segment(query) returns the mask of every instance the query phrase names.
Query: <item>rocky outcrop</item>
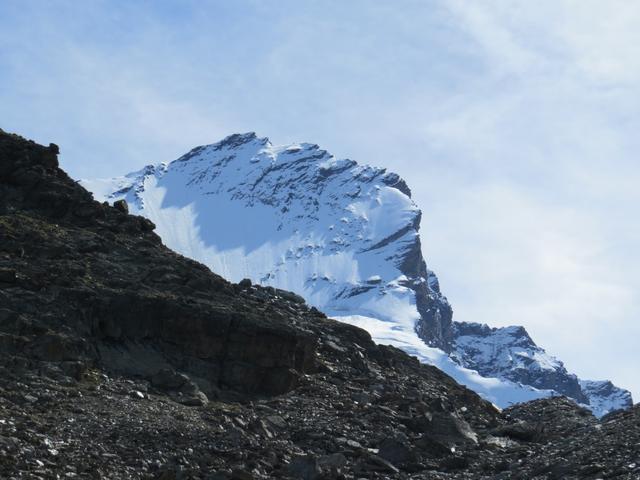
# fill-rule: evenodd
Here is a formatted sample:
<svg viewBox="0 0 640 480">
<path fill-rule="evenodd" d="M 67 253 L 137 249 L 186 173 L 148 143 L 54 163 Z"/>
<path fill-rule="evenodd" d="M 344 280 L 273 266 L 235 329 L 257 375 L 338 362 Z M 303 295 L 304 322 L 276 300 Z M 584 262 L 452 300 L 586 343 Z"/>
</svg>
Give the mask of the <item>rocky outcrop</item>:
<svg viewBox="0 0 640 480">
<path fill-rule="evenodd" d="M 412 287 L 416 295 L 416 304 L 420 317 L 415 326 L 416 331 L 420 338 L 430 346 L 440 348 L 445 351 L 450 351 L 453 334 L 452 326 L 453 310 L 446 297 L 441 293 L 438 279 L 435 273 L 426 269 L 426 265 L 422 259 L 423 270 L 426 274 L 420 277 L 424 281 L 413 282 Z M 415 259 L 420 262 L 418 258 L 414 255 Z M 403 263 L 402 268 L 406 268 Z"/>
</svg>

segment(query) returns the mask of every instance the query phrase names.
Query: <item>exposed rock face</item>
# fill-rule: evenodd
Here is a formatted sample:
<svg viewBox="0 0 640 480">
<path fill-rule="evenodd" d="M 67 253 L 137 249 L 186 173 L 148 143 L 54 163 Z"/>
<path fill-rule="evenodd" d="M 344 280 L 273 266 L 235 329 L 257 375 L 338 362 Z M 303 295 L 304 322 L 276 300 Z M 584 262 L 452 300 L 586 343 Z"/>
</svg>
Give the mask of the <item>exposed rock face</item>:
<svg viewBox="0 0 640 480">
<path fill-rule="evenodd" d="M 613 409 L 630 406 L 625 390 L 591 389 L 587 395 L 575 375 L 568 373 L 563 364 L 536 346 L 522 326 L 494 329 L 476 324 L 452 323 L 452 307 L 442 293 L 435 273 L 429 270 L 422 254 L 419 232 L 421 212 L 412 200 L 409 186 L 396 174 L 348 160 L 339 160 L 312 143 L 276 147 L 267 140 L 250 133 L 232 135 L 215 144 L 198 147 L 171 163 L 147 167 L 123 177 L 83 182 L 100 198 L 120 208 L 127 203 L 132 212 L 147 217 L 157 225 L 157 232 L 172 249 L 204 263 L 233 281 L 247 281 L 293 291 L 332 317 L 366 328 L 377 342 L 397 346 L 426 362 L 434 364 L 500 406 L 557 393 L 567 395 L 601 415 Z M 468 370 L 475 370 L 491 381 L 485 381 Z"/>
<path fill-rule="evenodd" d="M 416 304 L 420 317 L 415 326 L 417 334 L 429 345 L 449 352 L 454 333 L 452 328 L 453 309 L 445 296 L 441 293 L 438 279 L 434 272 L 427 270 L 421 252 L 419 259 L 417 253 L 413 255 L 413 259 L 422 265 L 422 270 L 427 273 L 419 278 L 425 278 L 426 282 L 413 283 L 416 294 Z M 407 257 L 402 266 L 404 271 L 408 271 L 408 265 L 412 257 Z"/>
<path fill-rule="evenodd" d="M 0 268 L 10 272 L 0 284 L 0 478 L 99 478 L 227 480 L 280 478 L 330 480 L 361 478 L 383 479 L 582 478 L 635 478 L 640 472 L 640 425 L 638 408 L 597 421 L 589 412 L 561 398 L 520 405 L 503 413 L 432 366 L 423 365 L 396 348 L 376 345 L 365 331 L 330 319 L 286 292 L 251 285 L 232 285 L 197 263 L 173 253 L 160 243 L 149 221 L 96 202 L 56 166 L 56 149 L 46 148 L 0 131 Z"/>
</svg>

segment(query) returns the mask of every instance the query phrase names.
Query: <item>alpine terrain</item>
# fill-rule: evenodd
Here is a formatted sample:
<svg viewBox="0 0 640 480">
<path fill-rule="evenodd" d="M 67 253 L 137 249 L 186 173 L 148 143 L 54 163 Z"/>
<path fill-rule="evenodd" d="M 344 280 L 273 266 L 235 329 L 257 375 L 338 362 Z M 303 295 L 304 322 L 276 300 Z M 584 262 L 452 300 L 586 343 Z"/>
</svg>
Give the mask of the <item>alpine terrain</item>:
<svg viewBox="0 0 640 480">
<path fill-rule="evenodd" d="M 230 283 L 203 265 L 164 247 L 152 220 L 127 213 L 126 202 L 101 203 L 58 167 L 57 145 L 43 146 L 0 130 L 0 479 L 262 480 L 267 479 L 326 480 L 385 479 L 556 479 L 637 478 L 640 473 L 640 405 L 599 418 L 564 397 L 545 398 L 500 410 L 432 365 L 423 364 L 395 347 L 375 344 L 365 330 L 329 318 L 293 293 L 248 282 Z M 388 278 L 365 283 L 398 302 L 413 291 L 409 277 L 389 286 Z M 145 192 L 161 194 L 161 179 L 171 180 L 172 167 L 151 174 L 157 186 Z M 252 216 L 256 232 L 276 219 L 254 200 L 264 217 Z M 211 252 L 192 231 L 184 231 L 184 243 Z M 344 254 L 345 269 L 360 255 L 375 260 L 375 250 Z M 229 157 L 234 148 L 247 152 L 247 139 L 222 146 Z M 310 201 L 306 217 L 325 215 L 327 209 Z M 180 197 L 171 200 L 177 222 L 186 206 Z M 223 246 L 235 247 L 232 232 L 218 230 Z M 219 207 L 220 217 L 239 213 L 231 201 Z M 318 280 L 308 288 L 319 295 L 332 290 Z M 357 304 L 357 295 L 335 299 L 334 306 Z M 326 179 L 341 169 L 328 160 Z M 378 172 L 379 186 L 394 178 Z M 178 163 L 189 172 L 197 163 Z M 209 177 L 203 160 L 201 181 Z M 364 293 L 376 307 L 371 288 Z M 410 207 L 402 195 L 393 200 Z M 284 226 L 278 232 L 291 233 L 293 226 Z M 318 254 L 326 252 L 317 236 Z M 394 194 L 381 187 L 380 196 Z M 206 241 L 215 239 L 211 228 Z M 431 302 L 443 301 L 434 293 Z M 330 232 L 340 233 L 339 223 Z"/>
<path fill-rule="evenodd" d="M 169 164 L 152 165 L 122 177 L 81 182 L 99 201 L 118 202 L 124 200 L 133 214 L 144 216 L 156 224 L 156 231 L 170 248 L 202 263 L 234 283 L 245 279 L 258 285 L 293 292 L 334 319 L 366 329 L 378 344 L 392 345 L 440 369 L 500 407 L 544 397 L 564 394 L 592 411 L 597 416 L 633 405 L 630 393 L 607 382 L 583 381 L 567 371 L 563 364 L 535 344 L 523 327 L 491 328 L 485 325 L 452 321 L 452 308 L 442 293 L 435 273 L 428 268 L 423 257 L 419 232 L 422 213 L 412 200 L 409 185 L 396 174 L 352 161 L 337 159 L 314 144 L 272 145 L 269 140 L 250 133 L 232 135 L 215 144 L 197 147 Z"/>
</svg>

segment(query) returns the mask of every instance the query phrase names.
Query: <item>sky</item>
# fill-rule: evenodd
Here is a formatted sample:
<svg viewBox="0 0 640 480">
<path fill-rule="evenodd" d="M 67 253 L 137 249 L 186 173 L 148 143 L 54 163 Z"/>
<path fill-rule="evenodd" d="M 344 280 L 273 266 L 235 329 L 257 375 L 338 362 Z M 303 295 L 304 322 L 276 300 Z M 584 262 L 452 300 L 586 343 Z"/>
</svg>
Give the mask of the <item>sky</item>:
<svg viewBox="0 0 640 480">
<path fill-rule="evenodd" d="M 254 131 L 276 143 L 313 142 L 336 155 L 395 171 L 406 179 L 423 214 L 422 235 L 424 254 L 454 308 L 454 319 L 498 325 L 523 324 L 535 341 L 582 378 L 612 380 L 640 397 L 640 224 L 638 212 L 640 204 L 640 3 L 623 0 L 488 0 L 480 2 L 457 0 L 244 0 L 119 1 L 3 0 L 0 4 L 0 128 L 46 143 L 60 144 L 62 167 L 77 179 L 120 175 L 151 163 L 173 160 L 196 145 L 214 143 L 230 133 Z"/>
</svg>

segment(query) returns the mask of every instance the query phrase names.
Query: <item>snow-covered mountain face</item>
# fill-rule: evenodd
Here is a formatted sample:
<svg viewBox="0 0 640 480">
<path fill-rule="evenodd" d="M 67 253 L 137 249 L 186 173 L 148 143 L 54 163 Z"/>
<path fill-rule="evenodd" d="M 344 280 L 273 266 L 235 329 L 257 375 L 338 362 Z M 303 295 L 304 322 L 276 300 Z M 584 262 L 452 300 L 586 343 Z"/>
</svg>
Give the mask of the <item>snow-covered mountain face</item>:
<svg viewBox="0 0 640 480">
<path fill-rule="evenodd" d="M 82 182 L 99 200 L 127 200 L 131 213 L 145 215 L 157 225 L 156 231 L 170 248 L 199 261 L 234 282 L 249 277 L 253 282 L 295 292 L 332 317 L 366 328 L 379 343 L 393 344 L 437 366 L 499 406 L 561 393 L 588 404 L 600 415 L 626 397 L 618 388 L 584 387 L 558 362 L 536 346 L 522 328 L 492 329 L 474 324 L 452 323 L 452 308 L 441 292 L 436 275 L 428 269 L 422 255 L 419 233 L 421 213 L 411 198 L 409 187 L 398 175 L 349 160 L 338 160 L 314 144 L 275 146 L 252 133 L 231 135 L 217 144 L 198 147 L 171 163 L 148 167 L 123 177 Z"/>
<path fill-rule="evenodd" d="M 482 324 L 453 322 L 453 346 L 451 354 L 459 363 L 477 371 L 483 375 L 508 379 L 541 389 L 550 389 L 572 398 L 584 404 L 589 404 L 589 398 L 582 390 L 579 380 L 575 375 L 568 373 L 562 362 L 549 355 L 535 344 L 523 327 L 517 326 L 498 328 L 492 328 Z"/>
<path fill-rule="evenodd" d="M 609 381 L 600 381 L 580 380 L 580 384 L 582 391 L 590 401 L 590 408 L 600 416 L 612 411 L 629 408 L 633 403 L 632 397 L 629 391 L 617 387 Z"/>
<path fill-rule="evenodd" d="M 422 259 L 419 232 L 421 212 L 411 199 L 407 185 L 395 174 L 348 160 L 337 160 L 316 145 L 307 144 L 273 147 L 267 139 L 246 134 L 231 136 L 216 144 L 197 148 L 168 165 L 150 166 L 119 179 L 83 183 L 100 198 L 127 199 L 132 212 L 147 216 L 156 223 L 158 232 L 166 244 L 187 256 L 200 260 L 216 272 L 233 281 L 250 278 L 254 281 L 299 293 L 311 304 L 333 315 L 368 315 L 388 321 L 410 317 L 412 328 L 419 318 L 424 326 L 424 336 L 437 346 L 442 344 L 451 322 L 451 307 L 440 294 L 436 277 L 428 272 Z"/>
</svg>

